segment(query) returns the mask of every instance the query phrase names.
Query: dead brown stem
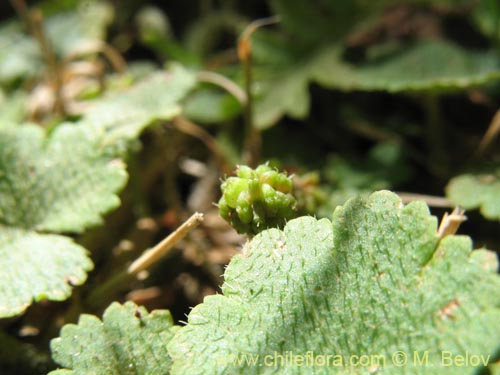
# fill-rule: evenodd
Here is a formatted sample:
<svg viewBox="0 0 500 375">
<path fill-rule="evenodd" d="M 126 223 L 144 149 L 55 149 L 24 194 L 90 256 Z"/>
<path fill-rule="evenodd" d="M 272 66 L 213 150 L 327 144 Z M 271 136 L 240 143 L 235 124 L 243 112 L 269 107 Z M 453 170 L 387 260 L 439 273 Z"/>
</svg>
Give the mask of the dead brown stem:
<svg viewBox="0 0 500 375">
<path fill-rule="evenodd" d="M 254 31 L 260 27 L 273 24 L 279 22 L 279 18 L 276 16 L 257 20 L 249 24 L 242 34 L 239 41 L 237 50 L 239 58 L 243 66 L 245 81 L 245 89 L 247 100 L 244 112 L 245 124 L 245 136 L 243 158 L 243 162 L 251 167 L 255 167 L 260 160 L 260 156 L 262 144 L 262 139 L 260 131 L 253 122 L 253 115 L 252 80 L 252 55 L 250 38 Z"/>
<path fill-rule="evenodd" d="M 500 109 L 495 114 L 486 132 L 482 138 L 478 147 L 475 153 L 475 157 L 481 157 L 490 145 L 498 135 L 500 131 Z"/>
<path fill-rule="evenodd" d="M 24 0 L 10 0 L 13 7 L 23 21 L 30 32 L 37 41 L 41 50 L 43 57 L 46 62 L 50 80 L 53 82 L 55 95 L 54 111 L 59 115 L 63 116 L 65 113 L 65 107 L 62 94 L 63 80 L 63 74 L 60 63 L 46 35 L 43 25 L 43 14 L 39 9 L 29 10 Z"/>
</svg>

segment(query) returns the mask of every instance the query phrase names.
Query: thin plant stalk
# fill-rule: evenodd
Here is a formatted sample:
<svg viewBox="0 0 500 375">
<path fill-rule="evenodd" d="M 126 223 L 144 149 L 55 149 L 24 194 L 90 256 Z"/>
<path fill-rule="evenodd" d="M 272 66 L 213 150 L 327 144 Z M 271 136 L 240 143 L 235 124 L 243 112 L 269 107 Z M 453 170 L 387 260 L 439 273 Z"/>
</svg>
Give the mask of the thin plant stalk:
<svg viewBox="0 0 500 375">
<path fill-rule="evenodd" d="M 25 24 L 38 43 L 47 66 L 49 76 L 54 85 L 55 98 L 54 107 L 54 111 L 58 114 L 62 116 L 65 114 L 65 107 L 62 92 L 63 82 L 61 65 L 45 33 L 43 25 L 43 16 L 41 11 L 37 9 L 32 11 L 29 10 L 24 0 L 10 0 L 13 7 Z"/>
<path fill-rule="evenodd" d="M 238 56 L 242 64 L 243 68 L 245 83 L 245 91 L 247 99 L 246 105 L 244 111 L 245 133 L 245 139 L 243 149 L 243 162 L 252 167 L 254 167 L 259 163 L 262 145 L 262 139 L 260 130 L 256 127 L 253 121 L 253 105 L 252 84 L 253 80 L 252 75 L 252 55 L 250 38 L 255 30 L 263 26 L 274 24 L 279 22 L 279 18 L 275 16 L 257 20 L 249 24 L 242 34 L 238 44 Z"/>
</svg>

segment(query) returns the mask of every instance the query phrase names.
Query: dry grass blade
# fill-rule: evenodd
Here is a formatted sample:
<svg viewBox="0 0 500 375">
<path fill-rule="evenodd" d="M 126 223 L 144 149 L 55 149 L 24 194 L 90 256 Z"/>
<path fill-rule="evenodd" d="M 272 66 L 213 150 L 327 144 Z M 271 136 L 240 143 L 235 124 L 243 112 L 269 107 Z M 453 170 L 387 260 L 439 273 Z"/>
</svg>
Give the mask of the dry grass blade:
<svg viewBox="0 0 500 375">
<path fill-rule="evenodd" d="M 452 235 L 456 233 L 461 223 L 468 219 L 464 214 L 465 210 L 458 206 L 453 210 L 451 214 L 445 213 L 441 221 L 440 225 L 438 229 L 438 233 L 440 238 L 441 239 L 449 235 Z"/>
<path fill-rule="evenodd" d="M 500 131 L 500 109 L 495 114 L 486 132 L 480 142 L 475 154 L 477 157 L 481 157 L 490 145 L 498 135 Z"/>
<path fill-rule="evenodd" d="M 187 235 L 187 233 L 199 225 L 203 220 L 203 214 L 199 213 L 195 213 L 176 230 L 155 246 L 147 251 L 130 265 L 127 271 L 128 274 L 135 275 L 142 271 L 147 269 L 151 265 L 166 255 L 169 251 L 172 248 Z"/>
</svg>

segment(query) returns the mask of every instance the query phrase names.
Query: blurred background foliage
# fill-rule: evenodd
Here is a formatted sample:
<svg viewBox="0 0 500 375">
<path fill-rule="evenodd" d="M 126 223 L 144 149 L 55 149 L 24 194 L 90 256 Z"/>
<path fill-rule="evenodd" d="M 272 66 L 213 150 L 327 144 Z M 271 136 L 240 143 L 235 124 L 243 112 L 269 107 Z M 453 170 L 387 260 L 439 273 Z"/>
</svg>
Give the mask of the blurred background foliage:
<svg viewBox="0 0 500 375">
<path fill-rule="evenodd" d="M 223 267 L 245 241 L 220 219 L 213 204 L 220 198 L 220 178 L 229 175 L 236 165 L 246 162 L 243 152 L 249 147 L 247 121 L 262 140 L 260 159 L 294 174 L 294 188 L 302 213 L 330 217 L 335 207 L 353 196 L 385 188 L 399 192 L 405 201 L 424 198 L 438 217 L 458 203 L 468 209 L 468 220 L 460 230 L 472 236 L 476 247 L 484 246 L 499 251 L 498 228 L 500 217 L 500 154 L 498 150 L 500 79 L 500 6 L 497 0 L 352 0 L 269 0 L 75 1 L 30 1 L 23 12 L 23 1 L 0 2 L 0 130 L 17 128 L 29 122 L 46 129 L 48 135 L 65 120 L 107 132 L 108 153 L 124 158 L 130 178 L 120 197 L 122 206 L 105 217 L 104 225 L 71 236 L 89 251 L 95 267 L 86 284 L 76 289 L 68 302 L 44 302 L 31 306 L 23 316 L 1 320 L 0 348 L 0 369 L 22 368 L 25 373 L 41 373 L 54 365 L 47 357 L 49 339 L 55 337 L 61 325 L 75 320 L 81 312 L 100 313 L 111 301 L 128 299 L 151 308 L 168 308 L 181 321 L 189 308 L 219 289 Z M 177 227 L 193 210 L 207 213 L 204 225 L 183 242 L 183 246 L 149 274 L 125 284 L 97 299 L 91 293 L 139 255 Z M 252 21 L 278 15 L 280 21 L 257 29 L 250 37 L 251 107 L 247 105 L 245 85 L 249 77 L 238 58 L 239 38 Z M 164 93 L 159 75 L 166 70 L 178 78 L 177 84 Z"/>
</svg>

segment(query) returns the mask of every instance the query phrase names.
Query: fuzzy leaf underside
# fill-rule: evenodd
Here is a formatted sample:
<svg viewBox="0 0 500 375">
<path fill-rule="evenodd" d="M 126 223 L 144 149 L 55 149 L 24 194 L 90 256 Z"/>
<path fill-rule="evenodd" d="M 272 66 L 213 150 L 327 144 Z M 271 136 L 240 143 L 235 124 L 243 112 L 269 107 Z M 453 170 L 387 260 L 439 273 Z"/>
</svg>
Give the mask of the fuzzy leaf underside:
<svg viewBox="0 0 500 375">
<path fill-rule="evenodd" d="M 84 248 L 74 243 L 70 238 L 48 233 L 65 232 L 81 232 L 87 227 L 101 223 L 103 214 L 119 205 L 119 199 L 116 194 L 125 184 L 127 176 L 122 164 L 102 155 L 99 146 L 86 129 L 70 124 L 60 126 L 47 136 L 41 127 L 30 125 L 23 125 L 0 131 L 0 270 L 0 317 L 11 316 L 21 313 L 33 300 L 38 301 L 42 299 L 63 300 L 71 294 L 71 285 L 81 285 L 86 279 L 86 271 L 93 268 Z"/>
<path fill-rule="evenodd" d="M 82 127 L 71 124 L 64 124 L 55 129 L 53 133 L 47 136 L 42 128 L 30 125 L 21 125 L 15 129 L 3 131 L 0 138 L 0 222 L 7 226 L 46 232 L 81 232 L 87 227 L 102 223 L 101 214 L 119 206 L 119 200 L 115 193 L 124 186 L 127 176 L 122 164 L 103 155 L 99 144 L 87 130 Z"/>
<path fill-rule="evenodd" d="M 471 240 L 464 236 L 449 236 L 440 241 L 436 232 L 436 220 L 422 201 L 403 206 L 399 198 L 390 192 L 382 191 L 365 198 L 351 200 L 334 212 L 333 225 L 329 220 L 304 217 L 290 221 L 283 230 L 267 230 L 256 236 L 247 246 L 244 255 L 234 257 L 226 270 L 222 295 L 211 296 L 191 311 L 187 326 L 183 327 L 169 344 L 169 352 L 173 359 L 172 374 L 212 374 L 367 374 L 377 370 L 376 374 L 473 374 L 477 369 L 473 367 L 441 366 L 441 353 L 448 351 L 456 355 L 470 353 L 487 356 L 499 351 L 500 279 L 496 274 L 497 262 L 494 254 L 485 250 L 471 251 Z M 380 355 L 386 358 L 385 366 L 366 367 L 326 366 L 266 366 L 265 359 L 289 353 L 305 356 L 308 351 L 317 355 L 341 355 L 344 361 L 355 355 Z M 428 353 L 429 366 L 395 366 L 390 357 L 397 351 L 402 351 L 413 358 L 414 353 Z M 237 363 L 249 358 L 258 359 L 255 365 Z"/>
<path fill-rule="evenodd" d="M 496 220 L 500 220 L 500 180 L 497 172 L 490 174 L 466 174 L 455 177 L 451 180 L 446 188 L 446 194 L 449 199 L 456 204 L 470 210 L 479 208 L 482 215 L 489 219 Z"/>
<path fill-rule="evenodd" d="M 70 238 L 58 235 L 42 234 L 21 229 L 17 229 L 0 225 L 0 281 L 0 317 L 6 317 L 16 315 L 25 310 L 33 300 L 38 301 L 45 298 L 58 301 L 66 299 L 71 293 L 72 285 L 82 284 L 86 279 L 86 272 L 92 269 L 93 265 L 86 253 L 85 249 L 73 242 Z"/>
<path fill-rule="evenodd" d="M 81 316 L 77 325 L 73 324 L 64 325 L 59 338 L 52 340 L 51 344 L 52 354 L 55 361 L 67 369 L 60 369 L 49 373 L 53 375 L 85 375 L 95 374 L 118 375 L 167 375 L 171 365 L 171 360 L 166 349 L 166 345 L 170 340 L 175 331 L 170 313 L 164 310 L 159 310 L 149 313 L 142 307 L 137 306 L 130 301 L 123 305 L 114 302 L 105 312 L 102 321 L 94 316 L 85 314 Z"/>
<path fill-rule="evenodd" d="M 0 266 L 5 270 L 0 277 L 0 317 L 19 314 L 34 300 L 46 299 L 59 300 L 67 298 L 71 292 L 69 284 L 76 285 L 82 284 L 86 278 L 86 271 L 92 269 L 92 263 L 87 257 L 84 249 L 65 237 L 46 234 L 63 232 L 80 233 L 89 227 L 101 224 L 103 215 L 119 206 L 118 192 L 124 187 L 127 177 L 123 162 L 117 157 L 124 155 L 129 143 L 138 137 L 143 129 L 157 119 L 168 120 L 181 112 L 179 102 L 195 84 L 195 75 L 178 66 L 167 72 L 159 72 L 133 86 L 124 92 L 115 92 L 100 100 L 76 123 L 61 124 L 48 134 L 40 127 L 29 125 L 0 128 Z"/>
</svg>

